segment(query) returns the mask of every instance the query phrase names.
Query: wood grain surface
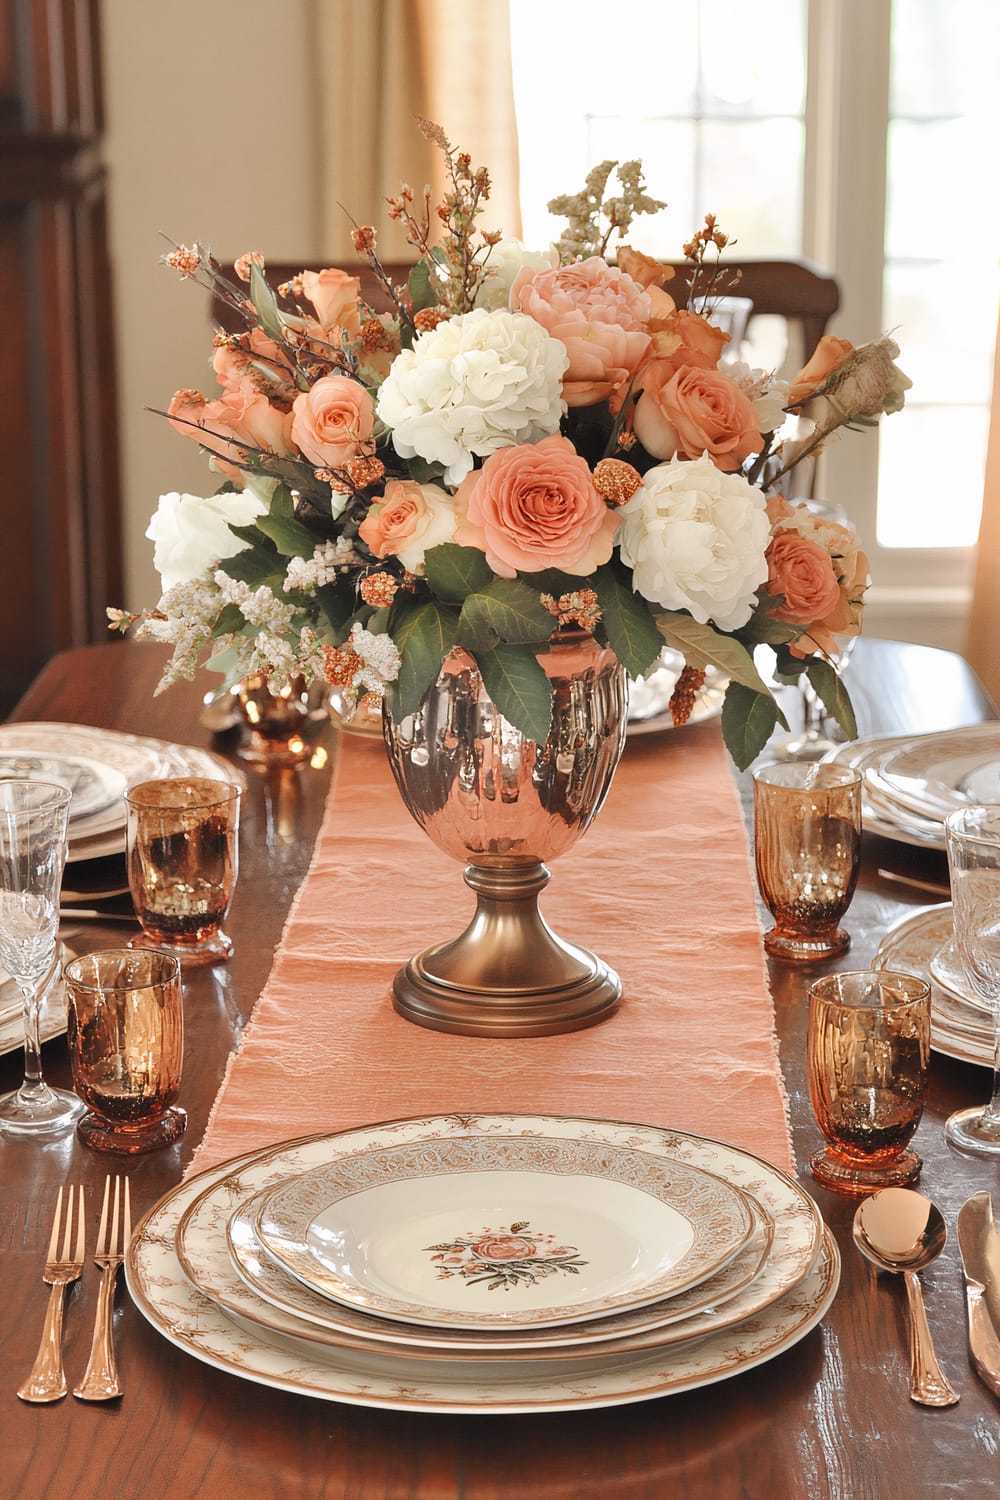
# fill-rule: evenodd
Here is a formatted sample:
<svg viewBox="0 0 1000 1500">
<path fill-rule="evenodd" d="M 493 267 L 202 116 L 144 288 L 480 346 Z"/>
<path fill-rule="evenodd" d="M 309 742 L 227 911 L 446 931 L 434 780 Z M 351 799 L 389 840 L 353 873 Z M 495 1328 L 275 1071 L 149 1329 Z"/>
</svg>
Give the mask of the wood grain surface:
<svg viewBox="0 0 1000 1500">
<path fill-rule="evenodd" d="M 92 1202 L 107 1167 L 70 1137 L 44 1143 L 0 1139 L 0 1321 L 5 1391 L 0 1392 L 0 1496 L 7 1500 L 137 1500 L 138 1496 L 182 1500 L 590 1500 L 910 1500 L 919 1496 L 987 1500 L 1000 1481 L 1000 1406 L 975 1377 L 968 1361 L 955 1217 L 967 1196 L 989 1186 L 1000 1209 L 997 1167 L 959 1156 L 943 1140 L 942 1121 L 953 1108 L 986 1099 L 987 1072 L 934 1055 L 928 1108 L 914 1142 L 925 1163 L 921 1187 L 942 1205 L 951 1234 L 945 1254 L 923 1277 L 928 1313 L 941 1360 L 962 1398 L 955 1408 L 932 1412 L 909 1403 L 904 1290 L 863 1263 L 850 1243 L 853 1202 L 811 1185 L 845 1258 L 841 1293 L 820 1328 L 774 1362 L 703 1391 L 609 1410 L 517 1417 L 469 1418 L 363 1410 L 271 1391 L 195 1362 L 161 1338 L 120 1293 L 115 1325 L 126 1396 L 105 1407 L 83 1406 L 71 1397 L 54 1407 L 25 1407 L 13 1391 L 32 1361 L 45 1309 L 41 1267 L 57 1185 L 67 1179 L 85 1182 Z M 307 866 L 329 779 L 328 769 L 251 773 L 242 834 L 239 888 L 229 924 L 237 950 L 231 964 L 193 974 L 187 984 L 187 1047 L 182 1099 L 191 1121 L 182 1145 L 128 1164 L 135 1203 L 143 1210 L 176 1180 L 202 1131 L 230 1052 L 266 978 L 289 903 Z M 13 717 L 90 723 L 223 748 L 197 721 L 203 683 L 152 698 L 162 656 L 158 647 L 85 647 L 53 658 Z M 849 671 L 863 733 L 926 731 L 995 717 L 992 706 L 960 658 L 928 648 L 862 640 Z M 879 877 L 880 868 L 935 881 L 946 880 L 945 857 L 865 835 L 863 876 L 847 924 L 855 941 L 841 968 L 864 967 L 886 927 L 923 896 Z M 809 1187 L 808 1154 L 819 1143 L 804 1079 L 806 992 L 811 973 L 773 966 L 772 983 L 800 1171 Z M 68 1299 L 65 1353 L 71 1383 L 86 1363 L 98 1278 L 88 1273 Z M 55 1083 L 70 1083 L 65 1043 L 45 1046 L 46 1075 Z M 72 940 L 96 949 L 121 942 L 121 928 L 93 926 Z M 20 1082 L 20 1057 L 0 1058 L 0 1090 Z M 337 735 L 329 728 L 321 741 L 335 758 Z M 627 1114 L 628 1080 L 622 1079 L 622 1111 Z"/>
</svg>

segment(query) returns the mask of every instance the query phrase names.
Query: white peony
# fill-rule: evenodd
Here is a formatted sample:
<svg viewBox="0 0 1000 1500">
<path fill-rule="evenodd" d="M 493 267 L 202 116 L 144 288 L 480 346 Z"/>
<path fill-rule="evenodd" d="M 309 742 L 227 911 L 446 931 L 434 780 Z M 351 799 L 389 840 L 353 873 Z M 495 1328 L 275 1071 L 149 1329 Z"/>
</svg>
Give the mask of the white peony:
<svg viewBox="0 0 1000 1500">
<path fill-rule="evenodd" d="M 564 346 L 528 315 L 480 308 L 447 320 L 417 339 L 412 348 L 398 355 L 377 395 L 377 415 L 392 431 L 392 443 L 400 457 L 442 464 L 446 483 L 456 486 L 473 467 L 474 456 L 485 457 L 505 445 L 534 442 L 556 433 L 566 408 L 561 396 L 561 378 L 569 360 Z"/>
<path fill-rule="evenodd" d="M 245 550 L 248 544 L 237 538 L 226 524 L 248 525 L 268 510 L 268 504 L 247 489 L 240 492 L 225 493 L 207 498 L 173 492 L 162 495 L 145 534 L 154 544 L 154 565 L 160 574 L 163 591 L 201 577 L 217 562 Z"/>
<path fill-rule="evenodd" d="M 763 495 L 738 475 L 721 472 L 706 455 L 694 461 L 673 460 L 648 470 L 639 489 L 619 511 L 623 519 L 618 535 L 622 559 L 633 571 L 633 587 L 648 601 L 669 610 L 685 609 L 701 624 L 711 621 L 724 630 L 736 630 L 749 620 L 757 591 L 768 576 L 765 550 L 771 533 Z"/>
<path fill-rule="evenodd" d="M 475 306 L 490 309 L 509 307 L 510 290 L 519 271 L 526 267 L 534 271 L 555 269 L 559 264 L 559 254 L 554 245 L 543 251 L 528 251 L 518 239 L 505 238 L 492 248 L 487 265 L 487 274 L 475 297 Z"/>
</svg>

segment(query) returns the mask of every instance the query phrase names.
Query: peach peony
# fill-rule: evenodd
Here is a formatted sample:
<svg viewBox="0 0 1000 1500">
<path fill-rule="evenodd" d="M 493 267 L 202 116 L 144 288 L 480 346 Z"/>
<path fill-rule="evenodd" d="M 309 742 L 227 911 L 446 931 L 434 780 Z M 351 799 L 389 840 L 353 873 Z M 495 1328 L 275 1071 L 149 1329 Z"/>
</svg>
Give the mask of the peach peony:
<svg viewBox="0 0 1000 1500">
<path fill-rule="evenodd" d="M 391 480 L 386 484 L 383 500 L 373 503 L 359 529 L 359 536 L 379 559 L 395 555 L 412 574 L 422 573 L 426 551 L 452 539 L 456 524 L 456 509 L 450 496 L 440 487 L 408 480 L 400 481 Z"/>
<path fill-rule="evenodd" d="M 312 463 L 320 467 L 336 468 L 362 453 L 370 444 L 374 424 L 375 408 L 370 393 L 358 382 L 341 374 L 321 377 L 308 391 L 297 395 L 292 408 L 291 435 L 303 455 Z"/>
<path fill-rule="evenodd" d="M 673 371 L 670 361 L 652 361 L 641 375 L 642 393 L 635 408 L 634 431 L 643 445 L 654 458 L 669 459 L 675 456 L 694 458 L 706 452 L 719 469 L 729 472 L 738 470 L 745 459 L 761 449 L 762 435 L 752 403 L 733 381 L 719 371 L 687 364 Z"/>
<path fill-rule="evenodd" d="M 651 325 L 652 341 L 651 356 L 667 361 L 674 370 L 688 364 L 708 369 L 715 369 L 729 340 L 728 334 L 709 322 L 701 315 L 682 309 L 676 309 L 663 316 L 654 308 L 654 320 Z"/>
<path fill-rule="evenodd" d="M 352 337 L 356 337 L 360 330 L 359 302 L 361 291 L 360 279 L 335 268 L 328 268 L 319 272 L 303 271 L 302 278 L 304 294 L 314 306 L 319 320 L 325 330 L 344 328 Z"/>
<path fill-rule="evenodd" d="M 629 276 L 596 256 L 555 269 L 539 272 L 523 269 L 515 279 L 511 291 L 511 307 L 531 316 L 565 346 L 570 361 L 563 380 L 563 396 L 569 406 L 589 406 L 623 393 L 650 346 L 646 325 L 652 313 L 649 295 Z"/>
<path fill-rule="evenodd" d="M 609 560 L 620 519 L 597 493 L 589 467 L 567 439 L 554 435 L 532 445 L 509 446 L 498 450 L 461 484 L 456 499 L 461 519 L 455 538 L 460 545 L 480 547 L 493 571 L 502 577 L 554 568 L 584 576 Z"/>
<path fill-rule="evenodd" d="M 249 377 L 243 376 L 234 388 L 226 390 L 221 398 L 210 402 L 198 391 L 184 390 L 176 392 L 169 405 L 168 414 L 176 430 L 200 442 L 213 453 L 213 466 L 242 487 L 246 477 L 243 466 L 252 452 L 260 452 L 285 457 L 295 456 L 295 449 L 292 437 L 292 414 L 272 405 Z"/>
<path fill-rule="evenodd" d="M 789 407 L 797 406 L 809 398 L 816 389 L 826 381 L 833 372 L 841 367 L 854 351 L 854 346 L 847 340 L 825 334 L 820 340 L 810 359 L 794 379 L 789 388 L 787 402 Z"/>
</svg>

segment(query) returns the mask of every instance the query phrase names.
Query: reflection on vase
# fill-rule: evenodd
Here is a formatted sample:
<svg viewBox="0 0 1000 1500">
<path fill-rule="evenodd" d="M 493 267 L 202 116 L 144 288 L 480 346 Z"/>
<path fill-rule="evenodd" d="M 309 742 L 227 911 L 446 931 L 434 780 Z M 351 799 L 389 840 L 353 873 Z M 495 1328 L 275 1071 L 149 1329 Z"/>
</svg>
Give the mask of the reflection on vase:
<svg viewBox="0 0 1000 1500">
<path fill-rule="evenodd" d="M 405 804 L 435 845 L 466 864 L 465 880 L 477 896 L 477 913 L 463 935 L 417 955 L 394 979 L 394 1006 L 410 1020 L 435 1029 L 481 1035 L 538 1035 L 580 1029 L 607 1018 L 620 1004 L 621 981 L 599 958 L 556 937 L 538 912 L 537 899 L 550 877 L 544 862 L 568 850 L 588 828 L 606 796 L 624 745 L 627 690 L 625 673 L 614 654 L 578 632 L 554 639 L 551 651 L 538 658 L 552 685 L 553 717 L 547 741 L 537 745 L 512 726 L 494 706 L 471 656 L 453 652 L 416 713 L 393 725 L 387 710 L 383 726 L 391 767 Z"/>
</svg>

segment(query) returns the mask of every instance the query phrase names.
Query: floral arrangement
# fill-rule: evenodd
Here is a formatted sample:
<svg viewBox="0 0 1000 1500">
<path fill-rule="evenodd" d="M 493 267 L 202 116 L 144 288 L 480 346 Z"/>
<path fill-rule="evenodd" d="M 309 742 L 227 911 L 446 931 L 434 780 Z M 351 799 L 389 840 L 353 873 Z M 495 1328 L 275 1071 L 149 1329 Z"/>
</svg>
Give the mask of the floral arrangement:
<svg viewBox="0 0 1000 1500">
<path fill-rule="evenodd" d="M 433 125 L 423 124 L 446 160 L 449 186 L 439 205 L 404 188 L 387 203 L 419 256 L 405 284 L 395 284 L 380 263 L 374 230 L 357 227 L 353 241 L 381 287 L 387 312 L 366 305 L 359 279 L 338 269 L 308 272 L 272 288 L 258 251 L 240 257 L 232 280 L 204 247 L 176 247 L 166 263 L 222 295 L 246 325 L 241 333 L 216 333 L 213 366 L 221 394 L 178 390 L 165 413 L 178 432 L 198 440 L 224 483 L 211 497 L 164 494 L 149 528 L 164 592 L 156 609 L 140 615 L 110 609 L 111 625 L 174 645 L 161 688 L 205 663 L 235 681 L 251 672 L 326 678 L 357 702 L 387 695 L 394 717 L 413 713 L 453 648 L 470 652 L 498 709 L 531 739 L 544 741 L 551 717 L 550 684 L 538 661 L 555 630 L 582 627 L 610 646 L 634 678 L 651 670 L 666 642 L 686 661 L 672 707 L 682 720 L 711 663 L 730 677 L 721 724 L 732 757 L 742 768 L 760 751 L 782 714 L 753 661 L 758 643 L 774 647 L 784 677 L 805 672 L 829 710 L 853 736 L 852 712 L 832 661 L 838 639 L 858 632 L 869 565 L 853 533 L 785 500 L 780 484 L 792 465 L 843 427 L 869 424 L 900 407 L 909 382 L 893 362 L 899 351 L 889 337 L 861 347 L 826 337 L 790 387 L 773 375 L 724 358 L 728 336 L 711 322 L 717 298 L 733 288 L 724 266 L 725 235 L 711 215 L 684 249 L 693 272 L 685 306 L 669 295 L 670 270 L 627 243 L 636 218 L 665 206 L 646 195 L 640 162 L 604 163 L 591 172 L 582 191 L 549 204 L 568 224 L 558 243 L 539 253 L 477 227 L 490 180 Z"/>
</svg>

